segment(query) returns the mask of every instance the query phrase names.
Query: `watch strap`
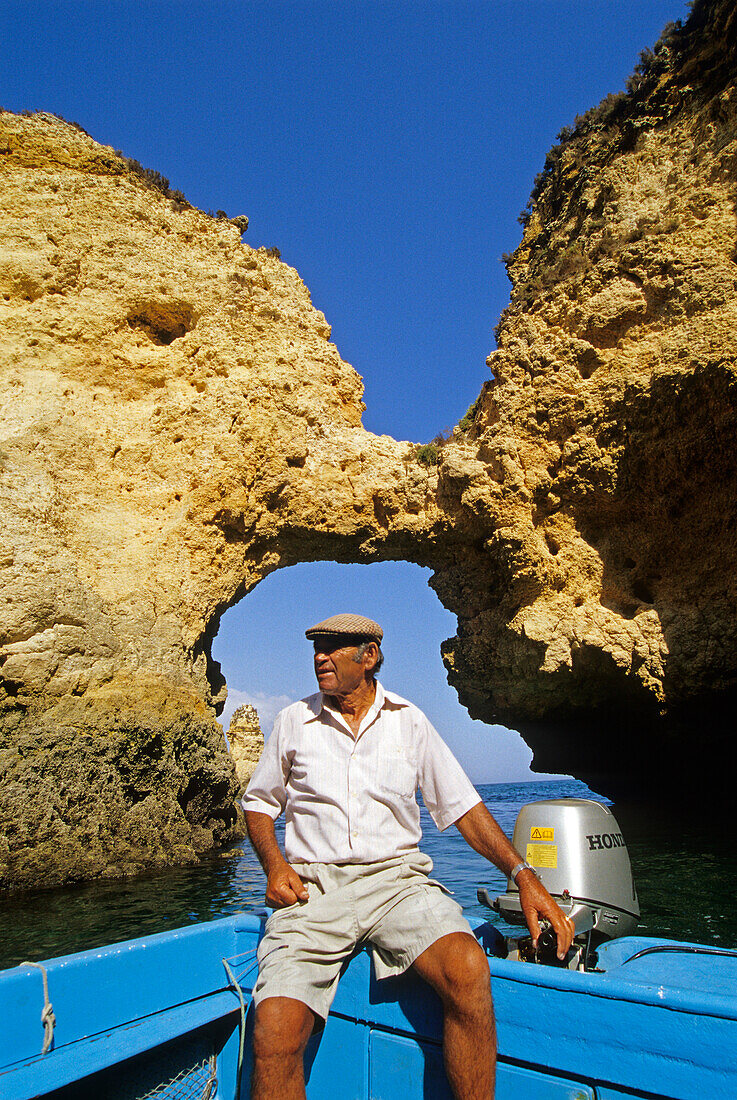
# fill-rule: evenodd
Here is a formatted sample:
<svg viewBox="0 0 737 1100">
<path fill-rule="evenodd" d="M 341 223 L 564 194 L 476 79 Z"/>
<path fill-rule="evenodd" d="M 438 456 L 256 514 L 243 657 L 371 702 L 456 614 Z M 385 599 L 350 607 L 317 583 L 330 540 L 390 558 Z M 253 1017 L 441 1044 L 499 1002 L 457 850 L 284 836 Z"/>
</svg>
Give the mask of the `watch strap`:
<svg viewBox="0 0 737 1100">
<path fill-rule="evenodd" d="M 523 870 L 527 869 L 531 870 L 536 877 L 539 877 L 535 868 L 527 861 L 525 860 L 518 863 L 512 870 L 509 875 L 510 880 L 516 883 L 517 875 Z"/>
</svg>

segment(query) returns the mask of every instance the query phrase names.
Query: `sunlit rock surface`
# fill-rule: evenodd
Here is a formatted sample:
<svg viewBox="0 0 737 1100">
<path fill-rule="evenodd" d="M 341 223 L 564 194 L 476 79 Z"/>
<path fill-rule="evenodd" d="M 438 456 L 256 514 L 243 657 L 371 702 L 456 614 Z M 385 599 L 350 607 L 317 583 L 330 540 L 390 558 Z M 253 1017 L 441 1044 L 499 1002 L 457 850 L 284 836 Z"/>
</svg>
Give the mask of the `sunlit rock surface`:
<svg viewBox="0 0 737 1100">
<path fill-rule="evenodd" d="M 737 271 L 735 200 L 737 189 L 737 15 L 732 3 L 697 4 L 686 29 L 665 36 L 633 82 L 632 94 L 613 98 L 581 119 L 573 134 L 551 153 L 534 193 L 524 237 L 508 266 L 514 289 L 489 364 L 496 381 L 484 387 L 469 442 L 479 466 L 469 465 L 462 501 L 483 520 L 484 535 L 456 573 L 441 570 L 436 584 L 442 600 L 460 615 L 459 635 L 444 647 L 451 678 L 474 715 L 520 727 L 535 750 L 535 767 L 574 773 L 615 794 L 635 787 L 670 790 L 671 780 L 691 792 L 731 758 L 737 642 L 736 589 L 737 524 L 736 433 Z M 441 465 L 440 495 L 459 486 L 456 455 Z"/>
<path fill-rule="evenodd" d="M 0 513 L 2 730 L 0 809 L 0 882 L 45 885 L 93 874 L 125 875 L 162 862 L 186 860 L 243 832 L 234 809 L 237 781 L 216 716 L 225 700 L 225 686 L 208 653 L 221 613 L 275 567 L 315 558 L 363 560 L 393 552 L 434 530 L 436 473 L 413 462 L 411 445 L 371 436 L 361 428 L 362 382 L 330 341 L 330 329 L 295 271 L 264 249 L 255 251 L 241 241 L 241 226 L 211 218 L 160 192 L 111 150 L 55 117 L 0 115 L 2 241 L 0 245 L 1 391 Z M 385 548 L 390 525 L 394 551 Z"/>
<path fill-rule="evenodd" d="M 472 415 L 427 465 L 412 445 L 363 431 L 361 379 L 341 358 L 297 273 L 271 252 L 243 244 L 240 225 L 196 211 L 77 129 L 51 116 L 0 115 L 1 190 L 0 659 L 0 883 L 42 886 L 195 859 L 212 846 L 243 835 L 234 805 L 238 784 L 217 718 L 226 688 L 208 653 L 222 613 L 272 570 L 300 561 L 405 559 L 434 567 L 433 585 L 460 625 L 443 650 L 451 681 L 474 716 L 520 728 L 533 746 L 537 768 L 576 773 L 613 794 L 652 781 L 697 794 L 702 776 L 726 780 L 735 678 L 735 428 L 737 108 L 734 12 L 730 3 L 697 4 L 685 31 L 663 44 L 632 92 L 589 117 L 556 152 L 536 190 L 523 242 L 509 263 L 513 286 L 486 384 Z"/>
</svg>

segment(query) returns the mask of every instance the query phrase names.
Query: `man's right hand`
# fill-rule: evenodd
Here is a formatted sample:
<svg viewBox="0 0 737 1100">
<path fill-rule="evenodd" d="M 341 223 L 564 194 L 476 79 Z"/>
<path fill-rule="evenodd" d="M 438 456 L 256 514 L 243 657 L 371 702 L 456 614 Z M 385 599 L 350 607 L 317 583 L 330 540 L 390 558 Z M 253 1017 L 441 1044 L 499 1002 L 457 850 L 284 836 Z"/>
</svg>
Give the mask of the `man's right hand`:
<svg viewBox="0 0 737 1100">
<path fill-rule="evenodd" d="M 267 887 L 265 897 L 266 904 L 276 909 L 283 908 L 308 899 L 307 887 L 286 860 L 277 843 L 273 820 L 269 815 L 255 811 L 246 810 L 245 815 L 249 837 L 267 876 Z"/>
<path fill-rule="evenodd" d="M 308 901 L 308 891 L 306 886 L 299 876 L 286 861 L 268 874 L 265 898 L 267 905 L 277 909 L 286 907 L 301 901 Z"/>
</svg>

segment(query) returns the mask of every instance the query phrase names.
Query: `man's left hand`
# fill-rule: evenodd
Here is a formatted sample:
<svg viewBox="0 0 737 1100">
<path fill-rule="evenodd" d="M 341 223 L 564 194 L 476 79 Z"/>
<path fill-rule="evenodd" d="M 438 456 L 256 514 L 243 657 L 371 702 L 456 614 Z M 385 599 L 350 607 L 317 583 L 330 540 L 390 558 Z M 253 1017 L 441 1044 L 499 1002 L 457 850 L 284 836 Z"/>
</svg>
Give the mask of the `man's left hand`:
<svg viewBox="0 0 737 1100">
<path fill-rule="evenodd" d="M 557 954 L 559 959 L 564 959 L 571 947 L 575 933 L 573 922 L 565 915 L 532 870 L 525 868 L 517 876 L 516 883 L 519 890 L 521 907 L 534 945 L 536 946 L 540 932 L 540 919 L 548 920 L 555 932 L 557 940 Z"/>
</svg>

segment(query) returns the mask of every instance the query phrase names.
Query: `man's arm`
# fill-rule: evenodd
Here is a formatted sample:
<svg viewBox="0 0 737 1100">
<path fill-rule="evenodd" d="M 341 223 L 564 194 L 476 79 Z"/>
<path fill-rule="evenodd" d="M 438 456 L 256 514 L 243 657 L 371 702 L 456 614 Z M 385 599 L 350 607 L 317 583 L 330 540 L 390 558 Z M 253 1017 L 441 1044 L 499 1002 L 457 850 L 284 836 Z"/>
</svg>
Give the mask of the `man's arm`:
<svg viewBox="0 0 737 1100">
<path fill-rule="evenodd" d="M 521 907 L 533 941 L 536 945 L 540 930 L 539 918 L 547 919 L 556 933 L 559 959 L 564 958 L 572 943 L 575 928 L 533 872 L 525 869 L 518 874 L 516 882 L 519 889 Z M 495 865 L 508 876 L 513 868 L 523 860 L 485 806 L 480 802 L 454 823 L 469 845 Z"/>
<path fill-rule="evenodd" d="M 273 820 L 268 814 L 246 810 L 245 817 L 249 837 L 267 877 L 266 903 L 273 908 L 282 908 L 308 899 L 307 887 L 286 860 L 278 846 L 276 838 Z"/>
</svg>

